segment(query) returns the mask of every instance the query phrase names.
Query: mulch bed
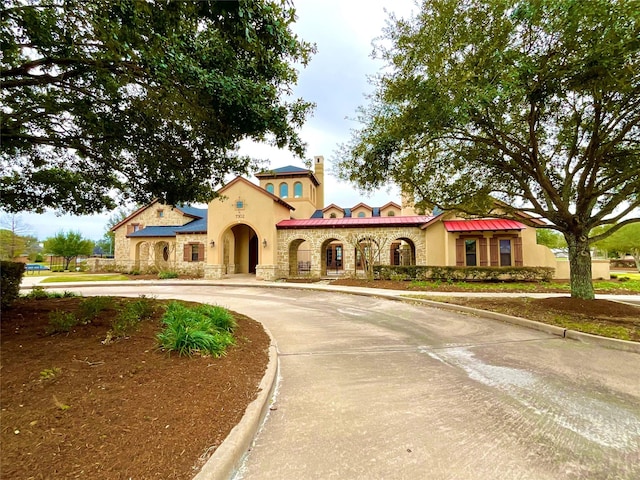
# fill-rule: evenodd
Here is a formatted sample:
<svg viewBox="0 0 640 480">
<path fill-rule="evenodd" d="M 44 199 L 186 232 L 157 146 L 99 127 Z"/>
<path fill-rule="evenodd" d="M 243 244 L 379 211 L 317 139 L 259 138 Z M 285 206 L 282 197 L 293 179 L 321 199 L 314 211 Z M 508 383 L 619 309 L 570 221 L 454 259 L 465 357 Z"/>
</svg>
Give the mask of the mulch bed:
<svg viewBox="0 0 640 480">
<path fill-rule="evenodd" d="M 154 337 L 160 329 L 159 313 L 151 320 L 143 322 L 139 330 L 129 337 L 106 345 L 102 343 L 117 309 L 111 308 L 87 325 L 80 325 L 67 334 L 45 335 L 50 313 L 56 310 L 76 312 L 80 297 L 37 300 L 20 299 L 13 307 L 2 312 L 1 326 L 1 432 L 0 476 L 4 478 L 27 479 L 62 478 L 103 479 L 180 479 L 191 478 L 242 417 L 248 404 L 255 398 L 268 361 L 269 338 L 260 324 L 239 314 L 235 314 L 238 325 L 236 331 L 237 345 L 230 348 L 225 357 L 180 357 L 160 351 Z M 113 306 L 132 299 L 114 299 Z"/>
</svg>

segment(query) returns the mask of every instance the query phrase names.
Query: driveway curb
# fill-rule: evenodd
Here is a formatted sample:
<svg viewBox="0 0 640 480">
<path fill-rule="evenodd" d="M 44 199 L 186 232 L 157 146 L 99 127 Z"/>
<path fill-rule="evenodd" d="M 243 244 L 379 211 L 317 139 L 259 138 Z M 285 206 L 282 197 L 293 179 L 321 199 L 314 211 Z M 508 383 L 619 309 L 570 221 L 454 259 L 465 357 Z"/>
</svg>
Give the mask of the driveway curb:
<svg viewBox="0 0 640 480">
<path fill-rule="evenodd" d="M 239 468 L 266 416 L 272 403 L 271 399 L 276 388 L 279 368 L 277 346 L 272 335 L 263 324 L 263 327 L 271 339 L 269 350 L 269 361 L 264 375 L 259 385 L 258 397 L 249 404 L 239 423 L 235 426 L 207 461 L 193 480 L 216 480 L 229 479 Z"/>
<path fill-rule="evenodd" d="M 382 289 L 378 289 L 358 287 L 350 287 L 327 285 L 323 287 L 307 283 L 234 282 L 198 280 L 168 281 L 141 280 L 139 281 L 117 282 L 94 282 L 81 284 L 85 287 L 102 287 L 126 285 L 181 286 L 179 285 L 263 288 L 297 289 L 336 292 L 371 297 L 385 298 L 400 301 L 427 304 L 437 308 L 468 313 L 482 317 L 522 326 L 562 337 L 608 348 L 640 354 L 640 342 L 635 342 L 602 337 L 513 316 L 453 304 L 449 304 L 432 300 L 414 298 L 400 295 L 396 291 L 392 293 L 387 293 Z M 37 285 L 46 288 L 71 288 L 81 282 L 73 283 Z M 34 286 L 25 286 L 20 289 L 30 289 Z"/>
</svg>

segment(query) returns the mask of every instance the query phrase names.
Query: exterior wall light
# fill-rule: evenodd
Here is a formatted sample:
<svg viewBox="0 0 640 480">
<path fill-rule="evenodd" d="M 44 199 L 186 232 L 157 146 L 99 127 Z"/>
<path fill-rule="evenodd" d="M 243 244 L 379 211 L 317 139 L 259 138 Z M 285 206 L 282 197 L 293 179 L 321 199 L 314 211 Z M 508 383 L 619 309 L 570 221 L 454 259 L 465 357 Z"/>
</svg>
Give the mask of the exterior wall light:
<svg viewBox="0 0 640 480">
<path fill-rule="evenodd" d="M 210 243 L 210 245 L 212 248 L 215 247 L 215 242 L 213 239 Z"/>
<path fill-rule="evenodd" d="M 262 243 L 264 249 L 265 248 L 267 247 L 267 241 L 265 238 Z"/>
</svg>

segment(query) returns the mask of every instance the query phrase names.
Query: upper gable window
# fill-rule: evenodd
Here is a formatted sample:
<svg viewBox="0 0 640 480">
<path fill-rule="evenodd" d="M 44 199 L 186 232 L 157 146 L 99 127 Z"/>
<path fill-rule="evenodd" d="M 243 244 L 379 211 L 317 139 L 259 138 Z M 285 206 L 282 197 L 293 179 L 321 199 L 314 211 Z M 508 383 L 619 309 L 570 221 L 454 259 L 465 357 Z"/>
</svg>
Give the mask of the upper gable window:
<svg viewBox="0 0 640 480">
<path fill-rule="evenodd" d="M 159 218 L 163 218 L 164 216 L 164 211 L 162 209 L 158 209 L 157 212 L 157 217 Z"/>
<path fill-rule="evenodd" d="M 302 196 L 303 190 L 302 183 L 300 182 L 296 182 L 294 185 L 294 197 L 297 198 L 301 198 Z"/>
<path fill-rule="evenodd" d="M 395 216 L 395 212 L 393 211 L 389 211 L 387 214 L 387 216 Z"/>
<path fill-rule="evenodd" d="M 335 212 L 331 212 L 329 217 L 332 218 L 336 218 L 337 216 Z"/>
<path fill-rule="evenodd" d="M 269 193 L 274 194 L 274 185 L 272 183 L 268 183 L 267 185 L 266 183 L 266 189 Z"/>
<path fill-rule="evenodd" d="M 362 218 L 366 216 L 365 212 L 359 212 L 357 216 L 358 218 Z"/>
<path fill-rule="evenodd" d="M 286 183 L 281 183 L 279 187 L 279 194 L 280 198 L 287 198 L 288 196 L 288 184 Z"/>
</svg>

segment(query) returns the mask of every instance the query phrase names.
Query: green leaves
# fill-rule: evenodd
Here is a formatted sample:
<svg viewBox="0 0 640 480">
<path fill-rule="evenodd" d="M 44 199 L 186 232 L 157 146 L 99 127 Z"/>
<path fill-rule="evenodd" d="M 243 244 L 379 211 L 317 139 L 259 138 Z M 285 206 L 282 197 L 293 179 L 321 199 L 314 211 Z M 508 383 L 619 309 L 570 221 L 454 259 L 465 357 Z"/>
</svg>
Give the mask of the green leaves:
<svg viewBox="0 0 640 480">
<path fill-rule="evenodd" d="M 161 347 L 169 351 L 176 351 L 181 356 L 185 355 L 190 356 L 197 353 L 211 355 L 215 357 L 223 356 L 228 346 L 235 344 L 235 340 L 232 333 L 236 326 L 236 322 L 229 311 L 221 307 L 206 305 L 200 305 L 194 308 L 189 308 L 177 302 L 173 302 L 168 305 L 167 310 L 162 319 L 165 326 L 164 330 L 156 336 Z"/>
<path fill-rule="evenodd" d="M 91 255 L 94 245 L 92 240 L 84 239 L 80 233 L 70 231 L 65 233 L 61 231 L 54 236 L 46 239 L 44 243 L 44 247 L 45 253 L 65 258 L 65 268 L 67 270 L 71 259 L 80 256 L 87 256 Z"/>
<path fill-rule="evenodd" d="M 210 200 L 225 175 L 246 173 L 254 163 L 234 154 L 239 141 L 245 138 L 263 139 L 272 136 L 301 156 L 305 148 L 297 133 L 312 105 L 302 100 L 287 102 L 280 98 L 298 79 L 292 63 L 306 64 L 314 48 L 292 34 L 293 9 L 273 0 L 247 0 L 239 2 L 147 2 L 135 0 L 63 1 L 46 8 L 10 0 L 6 4 L 0 31 L 3 48 L 0 183 L 4 191 L 0 204 L 7 211 L 57 209 L 71 213 L 90 213 L 113 208 L 115 203 L 129 199 L 142 204 L 155 197 L 168 204 Z"/>
</svg>

